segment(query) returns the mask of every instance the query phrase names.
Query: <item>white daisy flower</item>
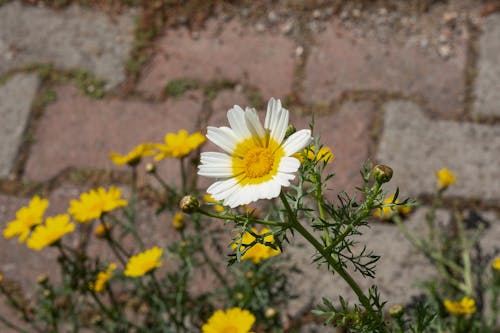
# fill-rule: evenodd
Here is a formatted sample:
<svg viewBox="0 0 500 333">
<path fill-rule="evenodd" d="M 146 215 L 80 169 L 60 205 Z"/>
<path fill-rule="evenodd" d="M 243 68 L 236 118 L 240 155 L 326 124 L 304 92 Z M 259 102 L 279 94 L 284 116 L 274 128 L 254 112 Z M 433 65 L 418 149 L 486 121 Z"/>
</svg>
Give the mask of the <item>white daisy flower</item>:
<svg viewBox="0 0 500 333">
<path fill-rule="evenodd" d="M 300 130 L 293 134 L 284 141 L 289 121 L 289 112 L 281 106 L 281 101 L 271 98 L 268 103 L 266 118 L 263 128 L 255 109 L 251 108 L 244 110 L 236 105 L 227 112 L 230 127 L 207 127 L 207 138 L 226 152 L 205 152 L 201 154 L 201 162 L 198 173 L 200 175 L 220 179 L 209 187 L 207 191 L 214 199 L 223 201 L 224 204 L 232 208 L 261 199 L 271 199 L 279 196 L 282 186 L 289 186 L 291 180 L 295 179 L 295 173 L 300 166 L 299 160 L 290 156 L 304 148 L 311 142 L 311 133 L 309 129 Z"/>
</svg>

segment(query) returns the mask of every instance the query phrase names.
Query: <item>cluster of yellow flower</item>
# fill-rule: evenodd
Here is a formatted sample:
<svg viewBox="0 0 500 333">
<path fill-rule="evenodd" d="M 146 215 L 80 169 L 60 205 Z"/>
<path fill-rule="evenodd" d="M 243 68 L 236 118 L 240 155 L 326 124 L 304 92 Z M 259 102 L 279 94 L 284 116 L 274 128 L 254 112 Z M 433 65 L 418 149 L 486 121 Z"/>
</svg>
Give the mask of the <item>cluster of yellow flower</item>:
<svg viewBox="0 0 500 333">
<path fill-rule="evenodd" d="M 257 243 L 247 250 L 241 258 L 243 260 L 251 260 L 257 264 L 262 261 L 278 255 L 281 253 L 279 249 L 273 249 L 272 247 L 259 243 Z M 270 234 L 263 237 L 265 243 L 274 244 L 274 236 L 270 232 L 269 228 L 263 228 L 260 232 L 256 229 L 252 227 L 252 233 L 246 232 L 242 235 L 242 240 L 240 250 L 243 251 L 245 247 L 253 243 L 257 239 L 251 234 L 254 233 L 256 235 L 264 235 L 268 233 Z M 237 244 L 233 244 L 231 248 L 235 249 L 239 246 Z"/>
<path fill-rule="evenodd" d="M 444 301 L 444 305 L 447 311 L 455 315 L 467 315 L 472 314 L 476 312 L 476 307 L 474 299 L 473 299 L 466 296 L 459 301 L 452 301 L 447 299 Z"/>
<path fill-rule="evenodd" d="M 140 162 L 142 158 L 155 155 L 154 159 L 157 161 L 170 157 L 177 158 L 183 158 L 188 155 L 204 143 L 206 139 L 200 132 L 196 132 L 190 135 L 186 130 L 180 130 L 177 134 L 173 133 L 167 133 L 164 139 L 164 143 L 146 143 L 140 144 L 124 155 L 119 154 L 114 152 L 109 154 L 110 159 L 117 165 L 120 166 L 126 164 L 131 166 L 135 166 Z"/>
</svg>

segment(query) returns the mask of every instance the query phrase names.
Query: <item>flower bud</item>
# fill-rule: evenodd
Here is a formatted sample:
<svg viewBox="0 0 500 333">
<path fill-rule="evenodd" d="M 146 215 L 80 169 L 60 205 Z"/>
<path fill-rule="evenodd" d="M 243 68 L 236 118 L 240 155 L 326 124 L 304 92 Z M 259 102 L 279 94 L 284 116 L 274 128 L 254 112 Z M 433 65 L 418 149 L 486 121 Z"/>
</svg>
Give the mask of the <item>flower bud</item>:
<svg viewBox="0 0 500 333">
<path fill-rule="evenodd" d="M 197 198 L 192 195 L 186 195 L 181 199 L 180 204 L 180 209 L 185 213 L 189 214 L 194 212 L 198 210 L 199 206 L 199 202 Z"/>
<path fill-rule="evenodd" d="M 393 175 L 393 170 L 389 166 L 383 165 L 376 165 L 373 170 L 373 175 L 376 181 L 381 184 L 386 183 L 390 181 Z"/>
<path fill-rule="evenodd" d="M 236 299 L 240 301 L 243 300 L 244 296 L 244 294 L 240 292 L 236 293 Z"/>
<path fill-rule="evenodd" d="M 402 305 L 398 304 L 389 308 L 389 312 L 390 316 L 394 318 L 398 318 L 401 317 L 404 311 L 404 307 Z"/>
<path fill-rule="evenodd" d="M 277 313 L 276 309 L 271 307 L 269 308 L 267 308 L 265 312 L 265 317 L 269 319 L 269 318 L 273 318 Z"/>
<path fill-rule="evenodd" d="M 145 170 L 147 174 L 152 174 L 156 172 L 156 168 L 155 164 L 151 163 L 147 163 L 145 167 Z"/>
<path fill-rule="evenodd" d="M 111 226 L 106 225 L 102 223 L 98 224 L 94 231 L 95 238 L 96 237 L 102 239 L 106 237 L 106 236 L 111 230 Z"/>
<path fill-rule="evenodd" d="M 48 282 L 49 279 L 47 275 L 45 274 L 41 274 L 39 275 L 38 275 L 37 279 L 37 283 L 42 285 Z"/>
<path fill-rule="evenodd" d="M 176 213 L 173 218 L 173 220 L 172 224 L 175 230 L 176 229 L 177 231 L 181 231 L 184 229 L 185 225 L 184 217 L 182 213 Z"/>
</svg>

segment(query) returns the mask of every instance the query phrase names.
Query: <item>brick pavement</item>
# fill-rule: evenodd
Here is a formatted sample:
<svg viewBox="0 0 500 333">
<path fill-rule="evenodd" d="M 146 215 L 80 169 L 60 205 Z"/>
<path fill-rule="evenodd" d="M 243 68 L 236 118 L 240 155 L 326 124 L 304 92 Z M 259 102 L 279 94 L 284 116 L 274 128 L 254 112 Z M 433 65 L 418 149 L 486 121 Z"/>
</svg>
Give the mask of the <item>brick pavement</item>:
<svg viewBox="0 0 500 333">
<path fill-rule="evenodd" d="M 106 157 L 109 151 L 125 152 L 139 142 L 162 140 L 165 133 L 183 128 L 195 131 L 208 122 L 213 125 L 223 125 L 226 110 L 234 104 L 246 105 L 267 100 L 271 96 L 283 98 L 297 127 L 306 127 L 313 112 L 324 143 L 332 147 L 337 159 L 329 166 L 337 175 L 330 185 L 336 190 L 352 190 L 360 181 L 358 171 L 367 157 L 394 167 L 395 176 L 391 186 L 399 185 L 406 193 L 424 201 L 434 188 L 434 173 L 437 168 L 448 167 L 458 174 L 458 184 L 450 189 L 449 196 L 469 207 L 474 203 L 492 210 L 487 213 L 492 228 L 483 243 L 493 247 L 498 236 L 500 130 L 498 96 L 500 77 L 499 41 L 500 15 L 493 14 L 475 23 L 480 31 L 477 53 L 466 51 L 474 46 L 474 41 L 465 38 L 458 41 L 451 57 L 441 57 L 430 48 L 421 48 L 409 40 L 403 44 L 400 39 L 386 43 L 358 34 L 356 30 L 340 23 L 335 15 L 324 23 L 324 30 L 311 34 L 296 28 L 293 34 L 276 30 L 262 31 L 236 19 L 210 18 L 200 32 L 190 32 L 186 27 L 166 28 L 153 43 L 153 53 L 141 70 L 138 81 L 126 97 L 120 94 L 119 84 L 125 81 L 125 65 L 133 44 L 133 18 L 141 13 L 134 9 L 113 17 L 75 6 L 59 11 L 22 5 L 14 1 L 0 7 L 0 74 L 7 73 L 0 82 L 0 177 L 4 179 L 11 174 L 20 154 L 27 153 L 18 182 L 36 182 L 43 185 L 68 169 L 117 170 Z M 401 292 L 409 277 L 424 277 L 429 273 L 426 265 L 392 225 L 377 225 L 362 238 L 369 247 L 384 255 L 377 277 L 382 293 L 395 302 L 405 302 L 418 291 Z M 54 90 L 58 99 L 47 107 L 31 122 L 29 112 L 40 89 L 37 74 L 23 74 L 24 66 L 34 62 L 49 63 L 60 69 L 84 69 L 107 81 L 108 92 L 100 101 L 85 96 L 71 83 L 47 86 L 43 81 L 40 86 Z M 309 270 L 306 277 L 292 282 L 296 290 L 308 290 L 292 306 L 291 313 L 299 313 L 304 306 L 317 303 L 326 289 L 332 298 L 343 288 L 341 283 L 331 290 L 329 280 L 321 271 Z M 33 275 L 23 275 L 18 258 L 32 258 L 21 246 L 0 241 L 3 256 L 0 268 L 9 277 L 19 276 L 22 285 L 29 285 Z M 28 200 L 15 193 L 0 193 L 0 227 L 14 217 L 15 209 Z M 177 97 L 165 97 L 164 86 L 173 80 L 197 81 L 197 87 Z M 85 189 L 82 185 L 69 186 L 63 182 L 51 194 L 57 208 L 65 205 L 66 192 L 73 194 Z M 289 249 L 294 263 L 310 263 L 312 251 Z M 166 162 L 160 171 L 173 181 L 179 178 L 176 163 Z M 32 273 L 44 268 L 51 258 L 26 262 Z M 419 208 L 408 222 L 417 226 L 426 209 Z M 213 82 L 228 80 L 234 88 L 213 89 Z M 160 228 L 153 240 L 160 241 L 169 234 Z M 32 144 L 23 147 L 23 134 L 30 132 Z M 477 75 L 471 79 L 466 75 L 477 70 Z M 16 14 L 24 24 L 11 19 Z M 412 265 L 408 266 L 407 258 L 413 258 Z"/>
</svg>

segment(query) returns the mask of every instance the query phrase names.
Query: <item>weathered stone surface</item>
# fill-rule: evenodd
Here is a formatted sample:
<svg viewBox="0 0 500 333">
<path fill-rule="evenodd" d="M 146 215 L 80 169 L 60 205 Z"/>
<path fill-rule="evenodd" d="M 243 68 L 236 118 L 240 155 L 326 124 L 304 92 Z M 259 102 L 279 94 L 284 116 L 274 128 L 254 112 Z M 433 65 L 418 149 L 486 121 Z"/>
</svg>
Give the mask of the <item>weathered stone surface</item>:
<svg viewBox="0 0 500 333">
<path fill-rule="evenodd" d="M 107 81 L 107 88 L 113 88 L 125 79 L 124 66 L 133 43 L 133 12 L 111 18 L 100 12 L 87 10 L 77 6 L 70 6 L 67 10 L 57 11 L 41 7 L 24 6 L 17 2 L 13 2 L 0 7 L 0 74 L 14 68 L 33 63 L 52 63 L 58 68 L 66 69 L 81 68 L 94 72 L 97 76 Z"/>
<path fill-rule="evenodd" d="M 318 36 L 316 45 L 312 49 L 306 65 L 304 87 L 302 98 L 309 103 L 328 103 L 338 98 L 346 91 L 369 91 L 376 90 L 386 92 L 395 92 L 407 95 L 414 95 L 427 101 L 432 110 L 444 115 L 456 115 L 462 112 L 465 86 L 464 79 L 465 57 L 465 43 L 459 46 L 454 57 L 444 60 L 429 50 L 423 50 L 417 45 L 410 44 L 402 45 L 393 43 L 383 44 L 375 40 L 356 36 L 352 33 L 334 22 L 322 33 Z"/>
<path fill-rule="evenodd" d="M 235 21 L 224 23 L 212 20 L 206 23 L 206 28 L 200 32 L 198 37 L 194 39 L 186 28 L 165 31 L 165 35 L 158 42 L 158 51 L 144 71 L 139 87 L 140 91 L 157 96 L 160 94 L 167 82 L 175 79 L 186 78 L 197 79 L 202 81 L 219 80 L 230 80 L 251 85 L 259 89 L 264 98 L 283 96 L 291 92 L 295 61 L 293 55 L 294 45 L 292 41 L 279 34 L 260 34 L 243 26 Z"/>
<path fill-rule="evenodd" d="M 181 98 L 169 100 L 163 103 L 153 104 L 135 100 L 122 100 L 114 99 L 97 101 L 83 96 L 74 88 L 70 86 L 56 88 L 58 100 L 47 108 L 37 127 L 34 144 L 31 148 L 31 153 L 26 165 L 25 174 L 26 178 L 36 180 L 46 180 L 68 167 L 105 169 L 116 168 L 111 162 L 107 154 L 112 151 L 124 154 L 141 142 L 162 142 L 166 132 L 176 132 L 181 129 L 192 131 L 198 128 L 201 105 L 201 95 L 196 92 L 189 93 Z M 167 181 L 179 179 L 177 160 L 168 159 L 161 162 L 161 172 Z"/>
<path fill-rule="evenodd" d="M 500 116 L 500 108 L 498 102 L 500 95 L 500 14 L 494 14 L 486 17 L 483 29 L 483 33 L 480 39 L 479 59 L 477 64 L 478 68 L 478 75 L 476 79 L 474 94 L 475 94 L 474 110 L 473 114 L 484 116 Z"/>
<path fill-rule="evenodd" d="M 8 80 L 7 83 L 0 87 L 0 177 L 7 177 L 13 166 L 18 152 L 19 147 L 22 142 L 24 132 L 29 118 L 31 106 L 38 90 L 39 80 L 36 75 L 26 74 L 17 74 Z"/>
<path fill-rule="evenodd" d="M 389 306 L 399 303 L 403 304 L 409 301 L 412 296 L 419 295 L 422 291 L 415 284 L 432 276 L 435 272 L 423 255 L 418 252 L 404 236 L 396 225 L 374 222 L 369 229 L 363 229 L 363 235 L 355 238 L 359 243 L 356 248 L 359 252 L 364 245 L 376 254 L 381 256 L 377 266 L 375 279 L 362 278 L 359 273 L 352 273 L 354 278 L 365 292 L 374 284 L 378 286 L 382 300 L 387 300 Z M 314 250 L 309 244 L 304 247 L 289 247 L 286 252 L 292 255 L 291 262 L 303 269 L 302 274 L 291 275 L 292 289 L 300 296 L 290 302 L 291 315 L 298 313 L 311 306 L 322 304 L 321 298 L 325 297 L 337 304 L 339 294 L 352 304 L 358 303 L 357 298 L 344 281 L 337 275 L 333 275 L 323 268 L 317 269 L 312 262 Z M 420 208 L 405 222 L 411 231 L 422 236 L 427 231 L 422 226 L 427 208 Z M 438 223 L 446 223 L 451 215 L 446 211 L 438 211 L 437 216 Z M 295 244 L 305 244 L 304 240 L 297 235 Z"/>
<path fill-rule="evenodd" d="M 398 101 L 385 104 L 385 110 L 384 131 L 380 140 L 377 155 L 377 160 L 392 167 L 394 171 L 393 180 L 388 184 L 390 189 L 399 186 L 402 193 L 414 196 L 421 194 L 435 193 L 437 183 L 435 173 L 439 169 L 446 167 L 456 174 L 458 182 L 446 191 L 445 195 L 491 200 L 500 199 L 500 168 L 498 168 L 500 147 L 500 125 L 483 125 L 465 122 L 445 121 L 436 121 L 426 116 L 420 108 L 413 103 Z"/>
</svg>

